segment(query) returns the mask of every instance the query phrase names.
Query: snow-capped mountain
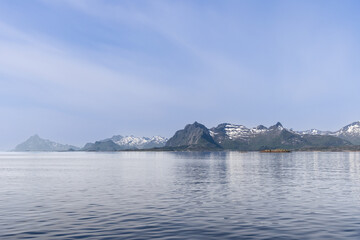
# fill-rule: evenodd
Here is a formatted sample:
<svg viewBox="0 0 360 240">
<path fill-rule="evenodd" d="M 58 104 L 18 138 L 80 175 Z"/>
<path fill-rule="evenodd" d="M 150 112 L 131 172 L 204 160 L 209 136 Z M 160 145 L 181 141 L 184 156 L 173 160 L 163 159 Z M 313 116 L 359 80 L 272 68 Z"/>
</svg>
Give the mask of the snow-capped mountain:
<svg viewBox="0 0 360 240">
<path fill-rule="evenodd" d="M 159 147 L 164 147 L 168 139 L 160 136 L 146 137 L 126 136 L 118 135 L 113 136 L 113 137 L 98 141 L 94 143 L 87 143 L 82 150 L 89 151 L 113 151 L 133 149 L 147 149 Z"/>
<path fill-rule="evenodd" d="M 347 125 L 336 132 L 331 135 L 333 135 L 349 141 L 356 145 L 360 145 L 360 121 L 356 121 L 358 122 L 354 122 L 348 125 Z"/>
<path fill-rule="evenodd" d="M 345 126 L 339 130 L 335 132 L 327 131 L 323 131 L 315 129 L 308 130 L 304 131 L 298 131 L 299 134 L 321 135 L 326 135 L 335 136 L 351 142 L 351 143 L 356 145 L 360 145 L 360 121 L 357 121 Z"/>
<path fill-rule="evenodd" d="M 262 125 L 252 128 L 248 128 L 242 125 L 238 125 L 226 123 L 221 124 L 216 127 L 210 129 L 210 132 L 216 142 L 221 145 L 224 149 L 243 150 L 258 150 L 277 147 L 290 148 L 294 148 L 300 146 L 304 146 L 308 144 L 308 141 L 301 137 L 299 134 L 291 132 L 291 131 L 283 127 L 279 122 L 274 125 L 269 127 L 268 128 Z"/>
<path fill-rule="evenodd" d="M 49 140 L 40 138 L 38 135 L 34 135 L 24 142 L 20 144 L 15 147 L 14 151 L 64 151 L 77 150 L 80 148 L 70 145 L 57 143 Z"/>
<path fill-rule="evenodd" d="M 158 147 L 163 147 L 165 144 L 167 140 L 168 139 L 160 136 L 146 137 L 137 137 L 132 135 L 130 136 L 126 136 L 116 135 L 109 139 L 111 140 L 118 145 L 125 148 L 132 149 L 136 148 L 139 149 L 144 149 Z"/>
<path fill-rule="evenodd" d="M 299 131 L 295 131 L 298 133 L 302 135 L 304 134 L 315 135 L 331 135 L 332 132 L 328 131 L 323 131 L 316 129 L 309 129 L 311 130 Z"/>
<path fill-rule="evenodd" d="M 196 122 L 193 124 L 189 124 L 182 130 L 177 131 L 173 137 L 169 139 L 166 145 L 168 147 L 172 147 L 176 149 L 183 149 L 187 150 L 200 149 L 198 150 L 208 149 L 217 150 L 215 149 L 252 151 L 267 149 L 285 148 L 286 149 L 299 149 L 309 147 L 324 147 L 345 146 L 352 145 L 347 141 L 335 136 L 303 134 L 285 128 L 279 122 L 268 128 L 262 125 L 252 128 L 248 128 L 243 125 L 239 125 L 227 123 L 223 123 L 215 127 L 208 129 L 203 125 Z"/>
<path fill-rule="evenodd" d="M 227 123 L 223 123 L 218 125 L 217 127 L 213 128 L 210 129 L 210 134 L 212 137 L 216 137 L 220 135 L 226 136 L 228 139 L 233 140 L 239 140 L 241 139 L 245 140 L 249 138 L 254 137 L 259 134 L 263 134 L 270 131 L 277 130 L 281 130 L 285 129 L 282 125 L 282 124 L 278 122 L 274 125 L 268 128 L 262 125 L 252 128 L 248 128 L 243 125 L 239 125 Z"/>
<path fill-rule="evenodd" d="M 227 123 L 224 123 L 219 125 L 215 128 L 210 129 L 210 135 L 213 137 L 221 133 L 219 131 L 221 128 L 221 132 L 225 134 L 229 139 L 245 139 L 254 135 L 255 134 L 263 133 L 269 130 L 269 129 L 262 125 L 250 129 L 242 125 L 239 125 Z M 281 123 L 279 127 L 281 127 L 282 129 Z"/>
<path fill-rule="evenodd" d="M 350 135 L 355 136 L 360 135 L 360 121 L 357 121 L 345 126 L 346 127 L 341 128 L 340 130 L 336 132 L 336 135 L 342 135 L 342 134 L 346 135 Z"/>
</svg>

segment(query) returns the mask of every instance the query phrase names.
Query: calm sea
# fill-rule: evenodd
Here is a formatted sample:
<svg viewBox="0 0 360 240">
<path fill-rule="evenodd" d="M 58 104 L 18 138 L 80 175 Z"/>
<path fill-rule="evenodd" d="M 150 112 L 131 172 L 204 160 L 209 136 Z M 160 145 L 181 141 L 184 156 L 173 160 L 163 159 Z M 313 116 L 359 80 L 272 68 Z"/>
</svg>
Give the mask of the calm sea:
<svg viewBox="0 0 360 240">
<path fill-rule="evenodd" d="M 240 153 L 236 152 L 202 153 L 122 152 L 124 153 L 78 153 L 0 153 L 0 239 L 36 238 L 41 239 L 149 239 L 154 238 L 165 239 L 360 239 L 360 153 Z"/>
</svg>

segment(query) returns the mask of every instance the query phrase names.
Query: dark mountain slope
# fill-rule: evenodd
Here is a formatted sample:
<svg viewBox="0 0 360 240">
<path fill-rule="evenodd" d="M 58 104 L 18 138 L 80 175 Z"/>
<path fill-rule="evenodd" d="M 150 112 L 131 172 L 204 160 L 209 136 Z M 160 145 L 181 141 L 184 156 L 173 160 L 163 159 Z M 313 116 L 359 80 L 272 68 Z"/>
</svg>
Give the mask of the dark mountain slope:
<svg viewBox="0 0 360 240">
<path fill-rule="evenodd" d="M 203 125 L 197 122 L 193 122 L 195 123 L 186 125 L 184 129 L 177 131 L 174 136 L 167 141 L 165 147 L 170 148 L 178 148 L 186 150 L 212 150 L 221 149 L 220 145 L 216 143 L 210 134 L 209 130 Z"/>
</svg>

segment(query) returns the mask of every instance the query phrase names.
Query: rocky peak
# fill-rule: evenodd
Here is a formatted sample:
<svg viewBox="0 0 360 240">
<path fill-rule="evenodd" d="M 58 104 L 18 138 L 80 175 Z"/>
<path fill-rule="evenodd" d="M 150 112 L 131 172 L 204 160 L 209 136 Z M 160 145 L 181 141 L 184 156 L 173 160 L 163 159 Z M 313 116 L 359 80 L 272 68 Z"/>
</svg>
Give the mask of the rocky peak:
<svg viewBox="0 0 360 240">
<path fill-rule="evenodd" d="M 360 134 L 360 121 L 356 121 L 358 122 L 354 122 L 342 128 L 338 131 L 340 135 L 341 134 Z"/>
<path fill-rule="evenodd" d="M 197 149 L 206 148 L 219 148 L 219 146 L 214 140 L 210 134 L 210 133 L 209 129 L 204 126 L 204 125 L 197 122 L 192 123 L 194 124 L 189 124 L 185 126 L 185 128 L 176 132 L 173 137 L 172 137 L 167 141 L 166 146 L 169 147 L 176 147 L 199 148 Z"/>
<path fill-rule="evenodd" d="M 258 130 L 266 130 L 267 128 L 263 125 L 259 125 L 255 128 Z"/>
<path fill-rule="evenodd" d="M 269 128 L 269 129 L 274 130 L 283 130 L 284 129 L 281 123 L 279 122 L 276 123 L 276 124 L 270 127 Z"/>
<path fill-rule="evenodd" d="M 185 126 L 185 130 L 190 130 L 199 128 L 200 129 L 204 130 L 205 132 L 209 130 L 203 125 L 204 124 L 198 123 L 196 120 L 193 124 L 189 124 Z"/>
</svg>

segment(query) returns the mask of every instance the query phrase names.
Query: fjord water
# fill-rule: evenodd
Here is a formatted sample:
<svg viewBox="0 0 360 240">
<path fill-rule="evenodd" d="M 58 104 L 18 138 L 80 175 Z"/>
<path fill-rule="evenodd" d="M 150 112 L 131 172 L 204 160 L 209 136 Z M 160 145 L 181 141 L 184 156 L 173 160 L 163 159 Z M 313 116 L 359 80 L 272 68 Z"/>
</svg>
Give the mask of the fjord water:
<svg viewBox="0 0 360 240">
<path fill-rule="evenodd" d="M 0 235 L 1 239 L 26 238 L 55 239 L 76 239 L 80 238 L 95 239 L 148 239 L 152 238 L 167 239 L 360 239 L 360 153 L 324 153 L 310 152 L 288 153 L 261 153 L 215 152 L 211 153 L 189 152 L 179 153 L 151 152 L 89 153 L 0 153 Z"/>
</svg>

